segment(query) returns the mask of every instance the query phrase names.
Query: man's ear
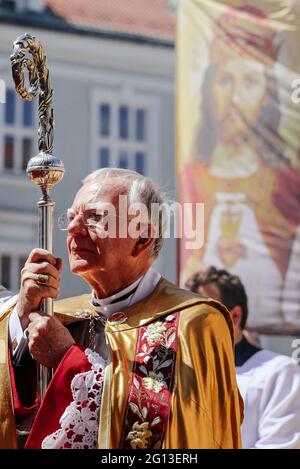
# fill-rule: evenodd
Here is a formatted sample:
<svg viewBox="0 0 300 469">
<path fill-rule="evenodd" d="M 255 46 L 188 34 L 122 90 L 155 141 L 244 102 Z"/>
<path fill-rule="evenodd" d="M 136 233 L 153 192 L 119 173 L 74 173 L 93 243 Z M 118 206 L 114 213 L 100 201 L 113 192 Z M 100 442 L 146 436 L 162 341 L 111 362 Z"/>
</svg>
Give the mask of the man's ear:
<svg viewBox="0 0 300 469">
<path fill-rule="evenodd" d="M 141 233 L 139 237 L 136 241 L 136 242 L 132 251 L 132 257 L 136 257 L 146 250 L 153 244 L 154 240 L 154 233 L 153 228 L 149 223 Z"/>
<path fill-rule="evenodd" d="M 240 326 L 243 316 L 243 311 L 241 306 L 237 305 L 238 306 L 233 307 L 230 311 L 234 326 Z"/>
</svg>

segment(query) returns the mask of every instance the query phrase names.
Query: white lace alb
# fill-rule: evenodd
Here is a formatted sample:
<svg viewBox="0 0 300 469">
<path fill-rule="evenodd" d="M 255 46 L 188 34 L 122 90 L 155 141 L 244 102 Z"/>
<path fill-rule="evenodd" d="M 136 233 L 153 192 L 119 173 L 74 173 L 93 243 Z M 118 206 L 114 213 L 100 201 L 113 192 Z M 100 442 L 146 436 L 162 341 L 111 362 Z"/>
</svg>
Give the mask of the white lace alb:
<svg viewBox="0 0 300 469">
<path fill-rule="evenodd" d="M 65 410 L 59 421 L 61 427 L 53 433 L 44 438 L 42 445 L 42 449 L 93 449 L 97 448 L 97 443 L 100 405 L 101 401 L 104 371 L 106 364 L 102 357 L 98 353 L 94 352 L 90 349 L 86 349 L 85 353 L 92 367 L 90 371 L 75 375 L 71 383 L 71 388 L 73 400 Z"/>
</svg>

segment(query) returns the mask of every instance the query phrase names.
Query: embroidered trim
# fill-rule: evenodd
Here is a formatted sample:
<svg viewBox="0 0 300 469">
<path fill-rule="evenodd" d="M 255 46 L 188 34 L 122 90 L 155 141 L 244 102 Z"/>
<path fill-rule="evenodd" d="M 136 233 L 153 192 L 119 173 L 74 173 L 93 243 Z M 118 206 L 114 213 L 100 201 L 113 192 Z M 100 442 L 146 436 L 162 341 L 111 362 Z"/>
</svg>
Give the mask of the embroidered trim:
<svg viewBox="0 0 300 469">
<path fill-rule="evenodd" d="M 124 422 L 120 448 L 161 448 L 169 416 L 177 347 L 179 313 L 177 312 L 139 329 L 136 353 Z"/>
<path fill-rule="evenodd" d="M 87 348 L 85 353 L 91 366 L 91 370 L 87 372 L 76 374 L 72 381 L 71 386 L 73 400 L 65 410 L 59 421 L 61 428 L 46 437 L 42 443 L 42 449 L 93 449 L 97 448 L 97 442 L 99 422 L 99 412 L 101 401 L 105 362 L 100 355 Z"/>
</svg>

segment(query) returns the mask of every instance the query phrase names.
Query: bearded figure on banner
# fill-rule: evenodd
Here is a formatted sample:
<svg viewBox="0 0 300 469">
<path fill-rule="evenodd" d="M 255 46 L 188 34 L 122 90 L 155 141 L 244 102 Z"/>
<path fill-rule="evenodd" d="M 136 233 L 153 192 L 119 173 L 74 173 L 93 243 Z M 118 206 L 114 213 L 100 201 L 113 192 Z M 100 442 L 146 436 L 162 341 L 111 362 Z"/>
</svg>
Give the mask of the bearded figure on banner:
<svg viewBox="0 0 300 469">
<path fill-rule="evenodd" d="M 201 267 L 212 265 L 229 270 L 241 277 L 249 294 L 250 311 L 249 326 L 265 330 L 281 329 L 284 322 L 281 311 L 281 297 L 292 245 L 299 220 L 300 204 L 300 178 L 297 166 L 288 157 L 290 144 L 280 134 L 281 112 L 278 91 L 288 92 L 283 83 L 289 75 L 278 78 L 275 69 L 280 47 L 276 42 L 277 36 L 271 21 L 257 8 L 244 6 L 236 9 L 230 8 L 222 14 L 216 24 L 213 39 L 209 47 L 209 65 L 205 71 L 201 92 L 200 123 L 191 157 L 183 170 L 181 180 L 181 201 L 202 201 L 205 205 L 205 243 L 201 251 L 181 251 L 181 270 L 184 278 Z M 285 321 L 286 331 L 295 329 L 295 323 L 291 324 Z"/>
</svg>

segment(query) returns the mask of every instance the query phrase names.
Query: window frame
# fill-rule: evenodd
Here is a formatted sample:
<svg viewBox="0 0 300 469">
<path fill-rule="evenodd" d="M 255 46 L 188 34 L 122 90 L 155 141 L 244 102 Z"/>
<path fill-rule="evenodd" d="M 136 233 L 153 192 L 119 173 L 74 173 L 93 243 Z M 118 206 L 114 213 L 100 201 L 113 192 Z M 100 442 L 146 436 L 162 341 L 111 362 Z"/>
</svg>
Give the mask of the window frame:
<svg viewBox="0 0 300 469">
<path fill-rule="evenodd" d="M 32 114 L 33 121 L 32 126 L 24 126 L 23 121 L 23 107 L 25 101 L 20 98 L 13 87 L 11 86 L 5 88 L 11 90 L 15 93 L 15 121 L 12 125 L 5 122 L 5 117 L 6 103 L 3 103 L 0 107 L 0 176 L 18 176 L 18 177 L 26 175 L 26 170 L 23 169 L 23 139 L 30 139 L 32 142 L 32 153 L 31 157 L 38 153 L 38 139 L 37 130 L 38 120 L 36 99 L 32 103 L 33 107 Z M 13 167 L 10 169 L 5 167 L 5 136 L 12 136 L 14 140 L 14 154 Z M 6 74 L 3 78 L 7 84 L 12 81 L 8 79 Z"/>
<path fill-rule="evenodd" d="M 110 151 L 110 167 L 119 167 L 118 155 L 122 150 L 128 152 L 131 163 L 129 169 L 135 169 L 135 157 L 136 153 L 143 152 L 145 155 L 145 176 L 153 177 L 156 173 L 155 168 L 155 158 L 157 158 L 160 139 L 160 114 L 159 112 L 160 102 L 157 96 L 144 96 L 133 89 L 128 88 L 114 92 L 97 88 L 92 89 L 90 95 L 90 105 L 91 125 L 90 138 L 91 146 L 90 171 L 100 168 L 99 161 L 99 151 L 101 147 L 107 147 Z M 130 137 L 136 134 L 135 121 L 131 116 L 133 112 L 135 113 L 140 109 L 145 110 L 147 114 L 146 121 L 146 139 L 143 141 Z M 99 107 L 104 104 L 110 105 L 110 135 L 106 137 L 99 135 Z M 125 140 L 119 137 L 119 110 L 120 106 L 127 106 L 129 110 L 129 138 Z"/>
</svg>

